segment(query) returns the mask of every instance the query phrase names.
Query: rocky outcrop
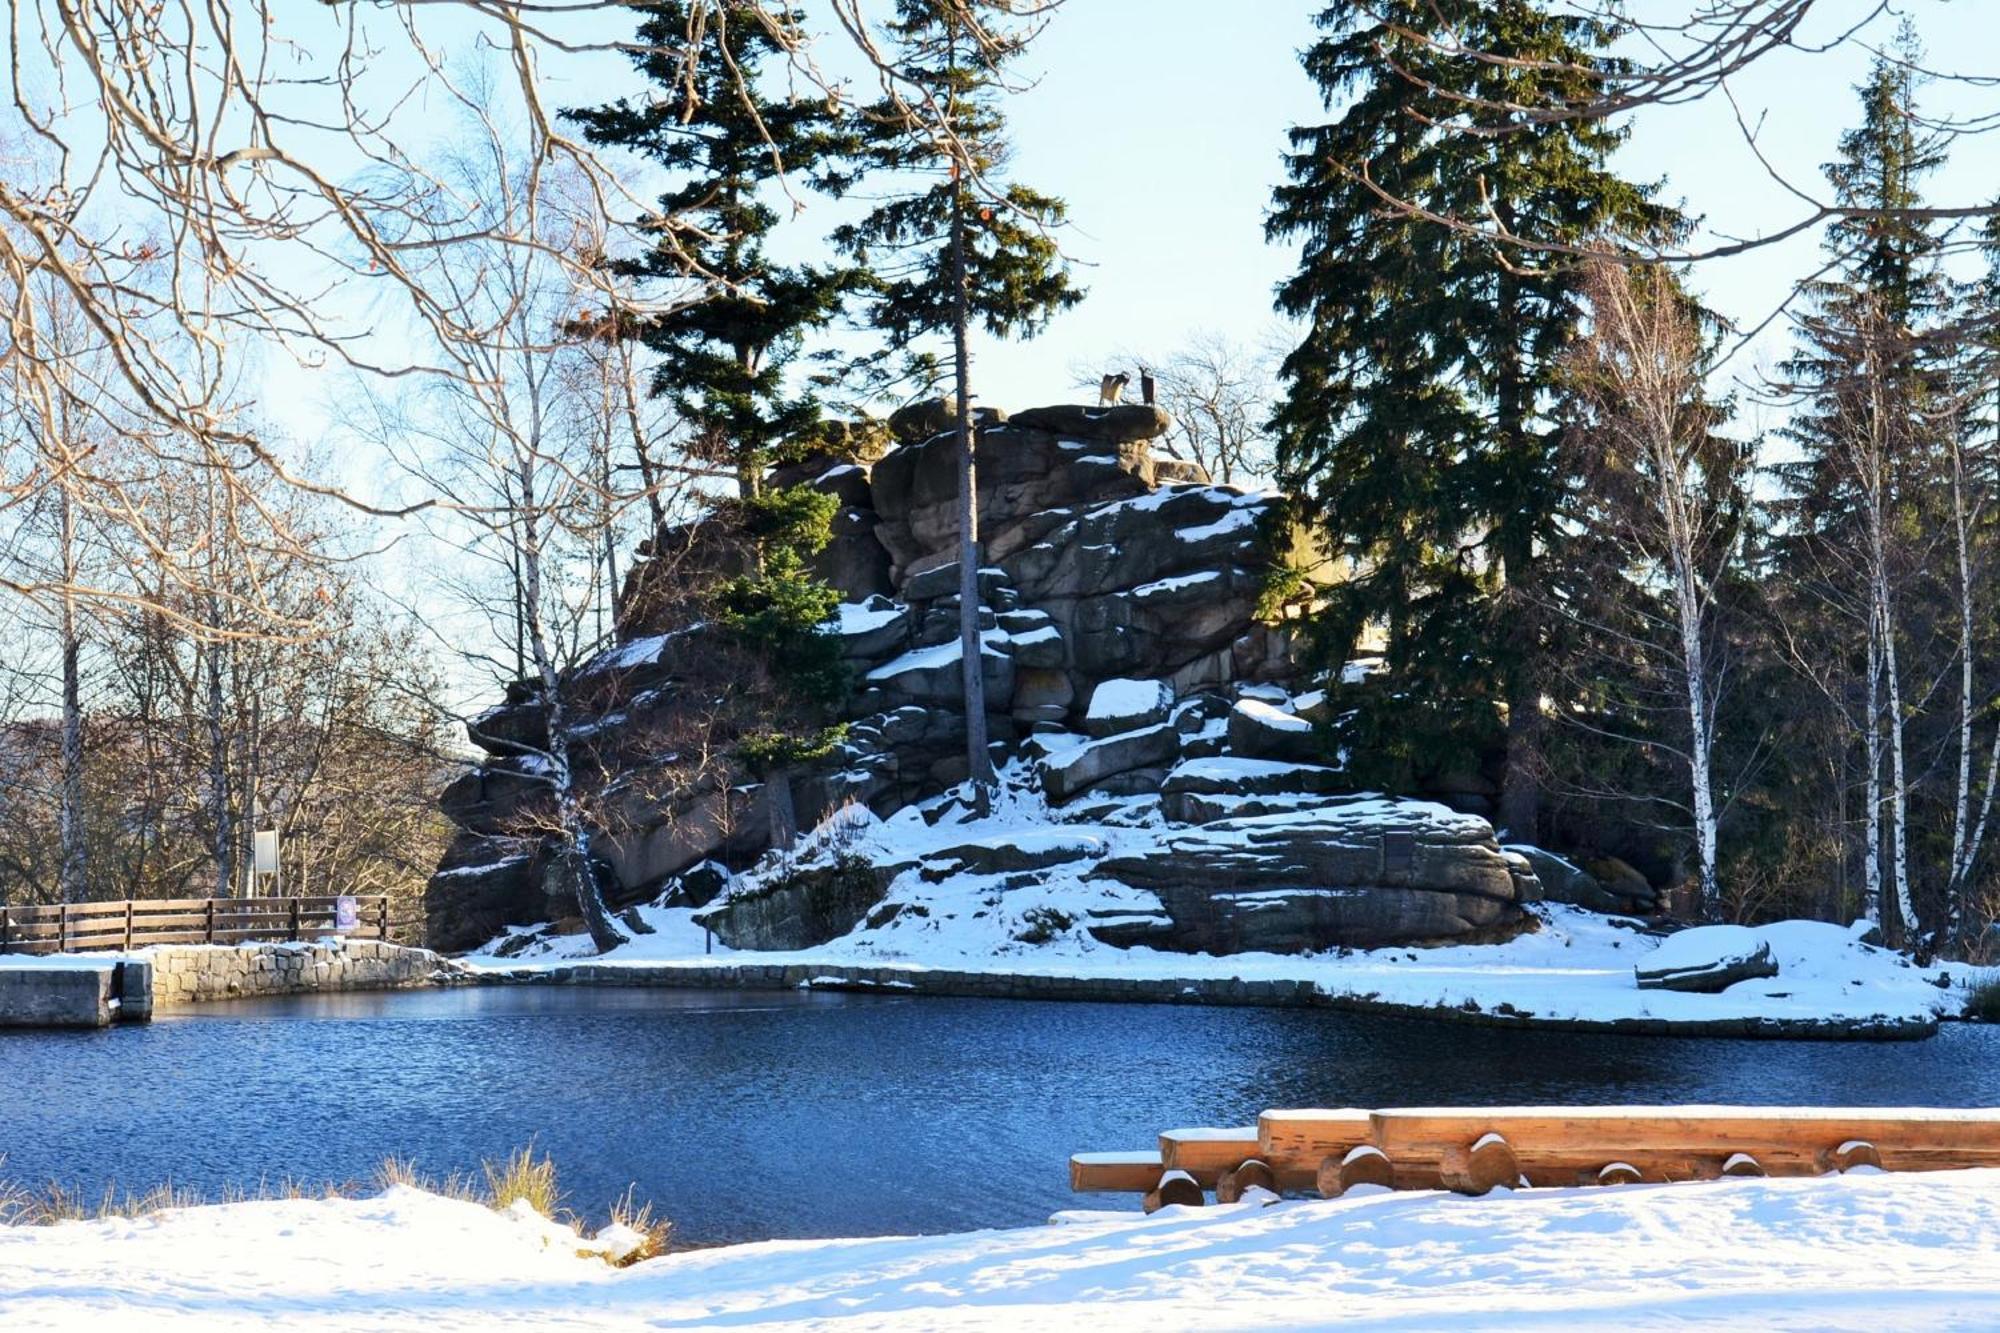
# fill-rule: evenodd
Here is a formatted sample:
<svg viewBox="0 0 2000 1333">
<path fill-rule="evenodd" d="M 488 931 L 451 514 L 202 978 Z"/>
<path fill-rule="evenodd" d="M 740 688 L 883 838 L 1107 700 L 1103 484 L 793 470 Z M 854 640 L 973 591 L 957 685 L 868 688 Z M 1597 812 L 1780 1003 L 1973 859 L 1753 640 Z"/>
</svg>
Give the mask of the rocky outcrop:
<svg viewBox="0 0 2000 1333">
<path fill-rule="evenodd" d="M 1162 908 L 1152 920 L 1129 915 L 1114 924 L 1093 925 L 1090 932 L 1108 943 L 1210 953 L 1292 952 L 1462 938 L 1520 923 L 1522 906 L 1539 898 L 1539 886 L 1523 861 L 1501 852 L 1486 821 L 1425 802 L 1369 800 L 1293 812 L 1214 821 L 1165 838 L 1157 854 L 1105 859 L 1092 873 L 1153 892 Z"/>
<path fill-rule="evenodd" d="M 1165 466 L 1149 449 L 1168 422 L 1144 405 L 981 413 L 977 439 L 983 564 L 978 573 L 979 656 L 994 757 L 1051 808 L 1049 838 L 968 839 L 923 862 L 833 875 L 824 867 L 744 896 L 715 896 L 765 850 L 771 789 L 753 773 L 729 763 L 688 779 L 671 722 L 691 705 L 679 664 L 701 655 L 701 630 L 670 619 L 672 581 L 695 563 L 730 558 L 696 526 L 665 529 L 646 544 L 621 601 L 620 644 L 564 679 L 571 746 L 609 776 L 593 841 L 615 909 L 648 899 L 695 907 L 732 948 L 802 948 L 849 931 L 881 908 L 888 875 L 1090 876 L 1136 902 L 1087 927 L 1103 941 L 1195 950 L 1294 949 L 1478 937 L 1517 928 L 1541 888 L 1529 853 L 1503 852 L 1479 815 L 1357 793 L 1326 741 L 1327 697 L 1296 676 L 1290 633 L 1258 615 L 1274 566 L 1328 577 L 1274 495 L 1209 484 L 1198 468 Z M 936 800 L 965 779 L 953 412 L 932 402 L 827 437 L 770 476 L 772 485 L 808 485 L 837 499 L 840 519 L 819 569 L 847 598 L 827 627 L 853 670 L 844 739 L 828 759 L 783 778 L 801 828 L 849 804 L 883 817 Z M 549 789 L 539 758 L 549 724 L 536 689 L 520 683 L 468 730 L 488 758 L 447 790 L 444 808 L 462 830 L 426 893 L 430 943 L 445 950 L 472 947 L 509 926 L 549 919 L 532 814 Z M 1146 856 L 1110 855 L 1058 821 L 1088 817 L 1160 828 L 1158 843 Z M 1478 806 L 1488 795 L 1469 789 L 1448 803 Z"/>
<path fill-rule="evenodd" d="M 730 896 L 695 918 L 730 948 L 748 950 L 793 950 L 814 947 L 850 932 L 886 895 L 890 875 L 883 869 L 845 859 L 830 866 L 812 869 L 762 886 L 752 892 Z"/>
</svg>

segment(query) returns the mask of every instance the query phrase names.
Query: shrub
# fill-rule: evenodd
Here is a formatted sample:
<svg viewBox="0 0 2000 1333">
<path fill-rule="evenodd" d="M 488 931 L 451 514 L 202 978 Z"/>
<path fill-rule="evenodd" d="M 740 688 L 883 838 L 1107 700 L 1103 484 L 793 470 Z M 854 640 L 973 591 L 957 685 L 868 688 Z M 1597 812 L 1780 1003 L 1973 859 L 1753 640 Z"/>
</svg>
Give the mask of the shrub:
<svg viewBox="0 0 2000 1333">
<path fill-rule="evenodd" d="M 2000 1022 L 2000 977 L 1974 985 L 1968 992 L 1964 1010 L 1964 1018 L 1985 1022 Z"/>
<path fill-rule="evenodd" d="M 1047 906 L 1028 909 L 1022 916 L 1024 928 L 1013 937 L 1020 942 L 1039 945 L 1046 943 L 1069 931 L 1075 925 L 1075 918 L 1062 910 Z"/>
</svg>

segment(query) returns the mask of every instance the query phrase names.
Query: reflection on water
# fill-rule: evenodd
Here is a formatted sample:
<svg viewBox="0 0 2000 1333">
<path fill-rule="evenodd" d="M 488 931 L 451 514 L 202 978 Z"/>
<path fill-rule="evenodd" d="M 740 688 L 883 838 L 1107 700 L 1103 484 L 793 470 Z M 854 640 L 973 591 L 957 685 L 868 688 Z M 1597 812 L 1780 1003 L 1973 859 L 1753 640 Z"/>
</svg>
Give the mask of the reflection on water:
<svg viewBox="0 0 2000 1333">
<path fill-rule="evenodd" d="M 1247 1124 L 1267 1106 L 1562 1102 L 2000 1105 L 2000 1028 L 1951 1025 L 1927 1043 L 1784 1043 L 1519 1032 L 1314 1011 L 649 990 L 512 987 L 234 1002 L 102 1032 L 0 1034 L 0 1177 L 141 1188 L 168 1180 L 210 1191 L 283 1179 L 363 1181 L 392 1153 L 436 1175 L 469 1170 L 530 1140 L 555 1158 L 574 1208 L 595 1216 L 629 1185 L 677 1222 L 684 1240 L 922 1232 L 1032 1223 L 1077 1202 L 1065 1189 L 1070 1151 L 1148 1148 L 1163 1127 Z"/>
</svg>

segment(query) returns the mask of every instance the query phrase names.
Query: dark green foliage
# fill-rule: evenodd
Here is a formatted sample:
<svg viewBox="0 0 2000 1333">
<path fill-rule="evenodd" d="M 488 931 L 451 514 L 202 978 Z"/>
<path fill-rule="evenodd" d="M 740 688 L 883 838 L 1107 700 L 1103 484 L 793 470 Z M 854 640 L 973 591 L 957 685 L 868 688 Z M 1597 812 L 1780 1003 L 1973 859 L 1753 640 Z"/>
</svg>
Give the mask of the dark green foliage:
<svg viewBox="0 0 2000 1333">
<path fill-rule="evenodd" d="M 1390 779 L 1439 747 L 1459 749 L 1504 702 L 1536 707 L 1553 644 L 1549 575 L 1569 534 L 1557 521 L 1565 496 L 1556 462 L 1558 361 L 1579 320 L 1578 278 L 1559 256 L 1392 211 L 1385 194 L 1445 218 L 1502 229 L 1532 242 L 1581 243 L 1609 233 L 1659 239 L 1682 227 L 1679 217 L 1604 165 L 1625 131 L 1594 120 L 1534 120 L 1503 107 L 1561 107 L 1591 97 L 1614 29 L 1599 21 L 1551 15 L 1530 0 L 1336 0 L 1318 15 L 1325 34 L 1303 57 L 1335 119 L 1293 131 L 1288 183 L 1277 190 L 1269 234 L 1304 243 L 1299 271 L 1280 288 L 1279 308 L 1308 327 L 1281 370 L 1288 392 L 1275 417 L 1280 480 L 1355 571 L 1312 626 L 1325 663 L 1337 666 L 1371 627 L 1385 631 L 1392 687 L 1355 700 L 1351 752 L 1365 770 L 1380 757 Z M 1450 55 L 1453 44 L 1501 59 Z"/>
<path fill-rule="evenodd" d="M 843 701 L 850 675 L 837 638 L 820 630 L 839 605 L 839 593 L 809 574 L 809 560 L 827 545 L 838 503 L 834 497 L 803 487 L 791 487 L 737 501 L 723 519 L 735 521 L 751 558 L 752 570 L 724 581 L 716 595 L 713 619 L 767 669 L 782 698 L 769 702 L 775 713 L 747 731 L 737 745 L 748 761 L 764 771 L 821 757 L 842 738 L 843 728 L 826 724 L 826 716 Z"/>
<path fill-rule="evenodd" d="M 1922 122 L 1912 64 L 1921 56 L 1906 26 L 1897 51 L 1878 58 L 1858 92 L 1862 115 L 1824 171 L 1840 205 L 1865 212 L 1830 224 L 1825 241 L 1830 270 L 1805 288 L 1795 351 L 1783 370 L 1800 402 L 1784 430 L 1798 457 L 1774 469 L 1781 484 L 1769 567 L 1775 619 L 1787 641 L 1813 645 L 1796 663 L 1807 681 L 1798 746 L 1770 776 L 1787 819 L 1817 818 L 1824 828 L 1809 866 L 1793 866 L 1841 888 L 1838 911 L 1859 915 L 1866 867 L 1867 735 L 1872 730 L 1887 748 L 1876 771 L 1885 785 L 1894 779 L 1886 667 L 1871 681 L 1870 664 L 1892 645 L 1903 702 L 1904 762 L 1915 775 L 1903 828 L 1917 916 L 1941 920 L 1942 869 L 1950 864 L 1958 690 L 1932 688 L 1927 676 L 1957 654 L 1957 592 L 1951 504 L 1954 447 L 1963 439 L 1959 350 L 1941 331 L 1956 317 L 1958 297 L 1941 266 L 1947 236 L 1939 226 L 1906 213 L 1923 205 L 1922 180 L 1944 163 L 1941 139 Z M 1897 810 L 1886 796 L 1881 807 L 1884 896 L 1892 887 Z M 1878 634 L 1869 611 L 1878 570 L 1893 608 L 1890 636 Z M 1982 592 L 1974 654 L 1988 655 L 1994 606 Z M 1993 534 L 1972 532 L 1974 567 L 1985 568 Z M 1975 457 L 1965 482 L 1983 492 L 1993 478 Z M 1918 923 L 1894 921 L 1885 901 L 1883 921 L 1912 940 Z M 1876 555 L 1871 533 L 1880 528 L 1883 549 Z"/>
<path fill-rule="evenodd" d="M 904 373 L 928 389 L 944 376 L 937 357 L 919 347 L 924 340 L 952 331 L 958 302 L 951 244 L 954 228 L 964 229 L 964 303 L 969 319 L 997 338 L 1032 334 L 1083 297 L 1051 233 L 1067 218 L 1062 201 L 1004 179 L 1008 150 L 1000 101 L 1007 90 L 1005 68 L 1023 49 L 1030 33 L 1003 28 L 1011 7 L 997 0 L 898 0 L 895 19 L 888 25 L 899 73 L 907 82 L 902 105 L 886 98 L 862 110 L 866 164 L 910 184 L 906 192 L 890 195 L 863 218 L 834 232 L 835 243 L 872 275 L 867 296 L 867 321 L 888 338 L 884 355 L 905 354 Z M 927 125 L 926 97 L 955 127 L 958 150 Z"/>
<path fill-rule="evenodd" d="M 767 240 L 780 222 L 781 186 L 843 189 L 846 158 L 858 145 L 841 116 L 824 98 L 768 98 L 757 85 L 760 71 L 783 60 L 780 47 L 753 4 L 708 5 L 692 42 L 688 0 L 662 0 L 647 6 L 635 62 L 662 94 L 569 113 L 593 144 L 630 148 L 668 169 L 674 181 L 660 199 L 661 213 L 678 223 L 649 254 L 617 265 L 630 275 L 679 283 L 692 270 L 711 283 L 703 298 L 643 318 L 633 333 L 659 356 L 653 392 L 670 400 L 690 429 L 689 452 L 737 472 L 743 495 L 753 494 L 783 443 L 816 427 L 822 409 L 811 391 L 794 391 L 788 375 L 810 334 L 832 323 L 863 275 L 852 267 L 779 264 L 768 255 Z"/>
</svg>

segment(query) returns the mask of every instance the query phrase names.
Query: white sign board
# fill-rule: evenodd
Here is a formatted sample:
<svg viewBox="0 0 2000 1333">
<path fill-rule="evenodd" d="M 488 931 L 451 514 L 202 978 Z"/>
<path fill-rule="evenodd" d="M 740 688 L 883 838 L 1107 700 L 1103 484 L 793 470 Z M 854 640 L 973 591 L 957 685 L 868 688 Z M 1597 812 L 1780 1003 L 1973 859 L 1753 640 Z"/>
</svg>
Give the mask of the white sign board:
<svg viewBox="0 0 2000 1333">
<path fill-rule="evenodd" d="M 259 875 L 275 875 L 279 869 L 279 836 L 277 830 L 264 830 L 255 832 L 253 837 L 254 869 Z"/>
<path fill-rule="evenodd" d="M 355 898 L 349 894 L 336 897 L 335 910 L 335 928 L 337 932 L 345 933 L 355 931 L 358 927 L 358 906 Z"/>
</svg>

